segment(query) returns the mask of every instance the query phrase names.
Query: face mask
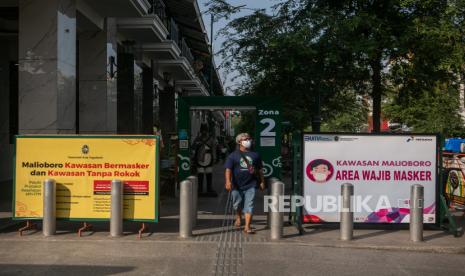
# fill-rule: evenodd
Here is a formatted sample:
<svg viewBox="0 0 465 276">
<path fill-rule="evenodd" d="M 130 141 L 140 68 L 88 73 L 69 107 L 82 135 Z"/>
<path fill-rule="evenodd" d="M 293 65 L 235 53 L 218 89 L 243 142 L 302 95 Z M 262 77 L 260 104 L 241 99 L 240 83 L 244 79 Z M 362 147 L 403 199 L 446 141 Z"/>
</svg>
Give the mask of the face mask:
<svg viewBox="0 0 465 276">
<path fill-rule="evenodd" d="M 325 173 L 314 173 L 313 176 L 314 177 L 316 181 L 325 181 L 327 176 L 326 175 Z"/>
<path fill-rule="evenodd" d="M 251 146 L 251 140 L 243 140 L 245 141 L 241 141 L 241 145 L 246 148 L 249 149 Z"/>
</svg>

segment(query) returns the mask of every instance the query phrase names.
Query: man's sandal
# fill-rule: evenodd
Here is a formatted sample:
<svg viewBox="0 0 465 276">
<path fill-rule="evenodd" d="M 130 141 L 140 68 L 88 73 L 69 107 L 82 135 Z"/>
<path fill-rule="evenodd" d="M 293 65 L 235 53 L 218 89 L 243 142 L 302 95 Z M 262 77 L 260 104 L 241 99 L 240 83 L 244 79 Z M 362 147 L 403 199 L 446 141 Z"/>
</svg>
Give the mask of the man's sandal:
<svg viewBox="0 0 465 276">
<path fill-rule="evenodd" d="M 247 234 L 255 234 L 255 231 L 252 229 L 246 229 L 248 230 L 244 229 L 244 233 Z"/>
</svg>

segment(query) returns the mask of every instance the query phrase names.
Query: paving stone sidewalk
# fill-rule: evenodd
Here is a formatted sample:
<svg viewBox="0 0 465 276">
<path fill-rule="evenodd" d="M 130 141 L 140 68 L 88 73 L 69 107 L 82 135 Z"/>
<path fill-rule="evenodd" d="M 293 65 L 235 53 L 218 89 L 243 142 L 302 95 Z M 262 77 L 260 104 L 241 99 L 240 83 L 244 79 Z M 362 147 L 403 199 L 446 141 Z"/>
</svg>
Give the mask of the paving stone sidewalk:
<svg viewBox="0 0 465 276">
<path fill-rule="evenodd" d="M 137 223 L 126 222 L 124 226 L 125 234 L 122 238 L 109 238 L 109 222 L 93 222 L 93 231 L 84 233 L 82 237 L 77 237 L 77 230 L 82 226 L 80 222 L 58 221 L 57 226 L 57 236 L 46 238 L 42 236 L 40 222 L 37 223 L 38 229 L 25 232 L 21 238 L 16 231 L 25 223 L 12 221 L 10 217 L 12 213 L 0 213 L 0 241 L 29 241 L 40 240 L 61 241 L 92 240 L 96 241 L 149 242 L 216 243 L 220 240 L 224 215 L 224 206 L 228 193 L 223 189 L 221 165 L 215 168 L 215 189 L 219 192 L 219 196 L 215 198 L 199 197 L 198 221 L 193 233 L 193 237 L 186 240 L 178 237 L 179 199 L 173 198 L 162 199 L 160 207 L 160 222 L 156 224 L 148 224 L 149 228 L 143 235 L 142 239 L 138 241 L 137 232 L 141 225 Z M 263 192 L 260 192 L 257 198 L 256 214 L 254 218 L 254 225 L 257 234 L 251 235 L 243 234 L 244 242 L 252 244 L 284 245 L 343 248 L 352 248 L 386 250 L 411 251 L 465 254 L 465 236 L 455 237 L 451 234 L 441 229 L 425 229 L 424 234 L 425 242 L 415 243 L 409 241 L 409 233 L 407 224 L 401 228 L 391 225 L 388 230 L 383 226 L 362 227 L 354 230 L 354 241 L 339 241 L 339 234 L 338 225 L 304 225 L 304 235 L 299 235 L 297 228 L 287 223 L 287 213 L 285 217 L 284 238 L 279 241 L 270 241 L 267 226 L 266 215 L 263 211 Z M 456 220 L 460 226 L 465 227 L 465 213 L 457 210 L 454 214 Z"/>
</svg>

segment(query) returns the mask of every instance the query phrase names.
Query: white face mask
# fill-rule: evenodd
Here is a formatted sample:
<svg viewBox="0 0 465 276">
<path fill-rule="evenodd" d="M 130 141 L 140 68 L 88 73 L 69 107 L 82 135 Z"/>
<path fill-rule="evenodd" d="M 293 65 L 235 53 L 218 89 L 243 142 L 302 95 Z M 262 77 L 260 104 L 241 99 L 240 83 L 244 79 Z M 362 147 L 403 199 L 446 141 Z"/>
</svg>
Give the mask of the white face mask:
<svg viewBox="0 0 465 276">
<path fill-rule="evenodd" d="M 241 141 L 241 145 L 247 149 L 248 149 L 250 148 L 252 143 L 251 144 L 251 140 L 243 140 L 245 141 Z"/>
<path fill-rule="evenodd" d="M 325 173 L 313 173 L 313 177 L 314 177 L 316 181 L 325 181 L 327 176 Z"/>
</svg>

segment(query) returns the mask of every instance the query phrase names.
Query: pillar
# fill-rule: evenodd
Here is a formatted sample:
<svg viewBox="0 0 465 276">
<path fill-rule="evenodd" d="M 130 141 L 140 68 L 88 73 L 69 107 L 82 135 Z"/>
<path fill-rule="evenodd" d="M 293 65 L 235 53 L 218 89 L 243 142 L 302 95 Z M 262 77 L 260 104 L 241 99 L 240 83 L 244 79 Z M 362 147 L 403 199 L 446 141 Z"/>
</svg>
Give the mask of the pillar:
<svg viewBox="0 0 465 276">
<path fill-rule="evenodd" d="M 127 41 L 120 47 L 118 47 L 117 92 L 117 130 L 119 134 L 133 134 L 135 121 L 134 112 L 134 58 L 133 43 Z"/>
<path fill-rule="evenodd" d="M 175 92 L 173 86 L 165 86 L 165 88 L 159 91 L 159 111 L 160 125 L 162 132 L 163 138 L 165 142 L 169 140 L 169 133 L 172 133 L 176 131 L 176 120 L 175 115 L 176 117 L 175 104 Z"/>
<path fill-rule="evenodd" d="M 148 67 L 144 67 L 142 75 L 143 88 L 142 111 L 142 130 L 144 134 L 153 134 L 153 116 L 154 108 L 153 110 L 154 91 L 153 76 L 153 72 L 152 68 Z"/>
<path fill-rule="evenodd" d="M 19 122 L 19 133 L 75 133 L 76 129 L 76 0 L 19 0 Z"/>
<path fill-rule="evenodd" d="M 117 47 L 116 34 L 117 36 L 116 21 L 114 18 L 106 18 L 103 30 L 96 27 L 92 30 L 85 30 L 78 34 L 79 60 L 79 133 L 87 134 L 92 133 L 102 133 L 113 134 L 117 132 L 117 85 L 116 81 L 117 65 Z"/>
</svg>

